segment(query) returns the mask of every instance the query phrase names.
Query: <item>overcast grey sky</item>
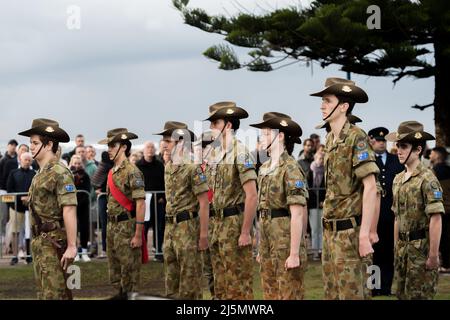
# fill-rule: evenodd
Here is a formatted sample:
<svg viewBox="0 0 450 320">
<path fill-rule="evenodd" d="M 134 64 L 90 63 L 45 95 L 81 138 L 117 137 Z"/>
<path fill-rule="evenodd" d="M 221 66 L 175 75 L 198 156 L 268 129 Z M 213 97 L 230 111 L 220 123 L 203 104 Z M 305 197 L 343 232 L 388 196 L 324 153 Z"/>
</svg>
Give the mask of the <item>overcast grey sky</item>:
<svg viewBox="0 0 450 320">
<path fill-rule="evenodd" d="M 0 14 L 0 104 L 0 141 L 2 151 L 8 138 L 17 138 L 21 142 L 28 141 L 16 135 L 18 131 L 29 127 L 33 118 L 48 117 L 59 121 L 72 137 L 79 133 L 84 133 L 88 142 L 96 142 L 105 136 L 107 130 L 116 127 L 126 127 L 141 136 L 137 143 L 159 139 L 151 133 L 159 132 L 166 120 L 179 120 L 193 126 L 194 121 L 206 118 L 209 105 L 222 100 L 234 100 L 249 112 L 250 118 L 242 122 L 243 129 L 260 120 L 264 112 L 275 110 L 289 114 L 301 124 L 305 136 L 318 131 L 313 128 L 320 120 L 320 99 L 308 96 L 313 92 L 320 90 L 327 76 L 346 76 L 337 66 L 321 69 L 316 63 L 312 69 L 297 65 L 266 73 L 255 73 L 244 70 L 232 71 L 220 71 L 216 64 L 203 57 L 202 52 L 211 45 L 224 42 L 220 36 L 206 33 L 184 24 L 179 12 L 173 8 L 170 0 L 33 0 L 16 0 L 2 2 Z M 367 91 L 370 98 L 369 103 L 356 106 L 354 113 L 365 121 L 360 125 L 366 131 L 381 124 L 393 131 L 401 121 L 415 119 L 423 122 L 427 131 L 434 132 L 433 110 L 430 108 L 422 112 L 409 107 L 415 104 L 427 104 L 433 101 L 434 83 L 432 78 L 421 80 L 404 79 L 393 88 L 392 79 L 353 75 L 352 79 Z M 211 13 L 237 12 L 233 1 L 215 0 L 191 0 L 191 6 L 203 7 Z M 248 8 L 258 13 L 257 3 L 264 7 L 294 5 L 300 2 L 295 0 L 238 0 Z M 67 9 L 71 4 L 81 8 L 81 30 L 69 30 L 66 26 L 68 16 Z"/>
</svg>

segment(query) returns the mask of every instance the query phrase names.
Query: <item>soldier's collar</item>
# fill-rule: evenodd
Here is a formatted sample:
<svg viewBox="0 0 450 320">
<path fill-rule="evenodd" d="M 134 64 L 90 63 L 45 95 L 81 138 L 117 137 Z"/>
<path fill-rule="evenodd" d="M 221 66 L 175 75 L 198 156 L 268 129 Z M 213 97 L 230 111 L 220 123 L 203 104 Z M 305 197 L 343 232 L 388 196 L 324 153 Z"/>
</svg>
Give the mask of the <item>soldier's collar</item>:
<svg viewBox="0 0 450 320">
<path fill-rule="evenodd" d="M 421 160 L 420 162 L 411 175 L 411 177 L 414 177 L 421 173 L 425 167 L 422 162 Z"/>
<path fill-rule="evenodd" d="M 121 162 L 120 166 L 116 167 L 116 166 L 113 167 L 113 171 L 114 173 L 118 171 L 126 166 L 127 162 L 129 163 L 129 161 L 127 157 L 126 159 L 124 159 L 122 163 Z"/>
<path fill-rule="evenodd" d="M 41 171 L 45 171 L 50 169 L 57 163 L 58 163 L 59 160 L 55 157 L 55 158 L 50 160 L 42 169 Z"/>
</svg>

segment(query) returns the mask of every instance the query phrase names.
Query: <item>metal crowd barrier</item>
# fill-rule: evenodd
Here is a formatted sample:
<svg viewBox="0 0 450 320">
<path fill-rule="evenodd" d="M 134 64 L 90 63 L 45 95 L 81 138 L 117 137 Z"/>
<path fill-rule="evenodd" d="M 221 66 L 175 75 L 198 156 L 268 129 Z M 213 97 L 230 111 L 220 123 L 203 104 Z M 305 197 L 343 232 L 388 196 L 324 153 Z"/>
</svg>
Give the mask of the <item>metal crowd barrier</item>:
<svg viewBox="0 0 450 320">
<path fill-rule="evenodd" d="M 13 211 L 15 212 L 16 216 L 15 223 L 17 224 L 14 226 L 16 230 L 18 221 L 17 216 L 18 212 L 17 211 L 17 197 L 22 196 L 28 196 L 28 192 L 21 192 L 19 193 L 9 193 L 1 195 L 0 202 L 7 203 L 14 203 L 14 207 Z M 91 196 L 90 192 L 83 190 L 77 190 L 77 193 L 83 193 L 87 195 L 89 202 L 89 240 L 92 247 L 93 243 L 93 236 L 91 211 L 92 207 Z M 2 226 L 0 223 L 0 258 L 3 258 L 3 237 L 1 236 L 3 233 Z M 9 215 L 9 210 L 13 208 L 8 207 L 7 215 Z M 5 240 L 8 235 L 5 229 Z M 30 255 L 25 255 L 25 257 L 30 257 Z M 31 221 L 30 226 L 31 228 Z M 98 227 L 98 221 L 97 224 Z M 30 218 L 31 220 L 31 215 Z M 20 235 L 19 238 L 20 240 Z"/>
<path fill-rule="evenodd" d="M 97 238 L 94 242 L 94 236 L 92 219 L 92 215 L 91 213 L 93 208 L 92 205 L 91 196 L 90 192 L 83 190 L 77 190 L 77 193 L 84 193 L 87 195 L 89 202 L 89 236 L 91 247 L 92 247 L 96 241 L 97 247 L 97 255 L 104 251 L 104 245 L 102 241 L 101 232 L 101 228 L 107 226 L 100 226 L 100 210 L 99 201 L 101 197 L 107 196 L 106 192 L 97 194 L 96 205 L 97 203 L 96 214 L 96 232 Z M 154 215 L 155 223 L 155 227 L 153 231 L 155 234 L 155 243 L 153 244 L 156 250 L 155 254 L 160 255 L 164 253 L 158 250 L 159 246 L 158 235 L 158 205 L 157 201 L 153 201 L 155 216 Z M 10 193 L 1 195 L 1 202 L 10 203 L 15 203 L 15 208 L 17 208 L 17 196 L 27 196 L 29 193 Z M 320 191 L 325 191 L 325 188 L 308 188 L 309 193 L 314 192 L 316 193 L 316 200 L 317 208 L 320 208 L 320 204 L 319 195 Z M 149 201 L 152 201 L 153 197 L 159 194 L 164 194 L 164 191 L 153 191 L 149 192 L 146 192 L 146 195 L 151 195 Z M 1 250 L 0 254 L 0 258 L 3 258 L 3 244 L 2 237 L 0 237 L 0 246 Z M 0 224 L 0 236 L 3 231 Z M 8 212 L 9 215 L 9 209 Z M 17 224 L 17 218 L 16 221 Z"/>
</svg>

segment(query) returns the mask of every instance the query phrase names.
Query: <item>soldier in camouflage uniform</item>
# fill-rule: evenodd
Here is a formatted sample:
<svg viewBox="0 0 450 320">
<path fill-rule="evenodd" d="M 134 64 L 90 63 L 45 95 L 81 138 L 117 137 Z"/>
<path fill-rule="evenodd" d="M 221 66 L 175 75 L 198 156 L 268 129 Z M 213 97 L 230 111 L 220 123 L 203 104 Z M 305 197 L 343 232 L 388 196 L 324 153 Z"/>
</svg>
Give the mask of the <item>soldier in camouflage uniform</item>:
<svg viewBox="0 0 450 320">
<path fill-rule="evenodd" d="M 396 175 L 393 184 L 393 202 L 392 209 L 395 215 L 394 233 L 395 251 L 395 282 L 397 286 L 397 298 L 402 299 L 433 299 L 437 289 L 439 261 L 438 253 L 442 226 L 441 216 L 444 212 L 441 186 L 434 174 L 421 163 L 420 158 L 425 149 L 426 140 L 434 140 L 433 136 L 425 131 L 421 123 L 414 121 L 407 121 L 400 124 L 397 132 L 393 132 L 386 136 L 386 140 L 397 143 L 399 161 L 405 166 L 406 170 Z"/>
<path fill-rule="evenodd" d="M 209 207 L 209 219 L 212 220 L 215 215 L 212 204 L 213 198 L 210 164 L 211 159 L 214 159 L 213 150 L 214 146 L 212 132 L 208 131 L 203 133 L 200 139 L 195 142 L 194 148 L 199 148 L 199 161 L 200 161 L 202 170 L 206 177 L 209 189 L 208 193 Z M 208 288 L 210 292 L 212 300 L 215 296 L 214 289 L 214 279 L 211 258 L 210 250 L 209 248 L 204 251 L 202 255 L 203 269 L 203 275 L 207 282 Z M 210 227 L 208 229 L 208 239 L 212 239 L 213 229 L 214 228 Z"/>
<path fill-rule="evenodd" d="M 194 164 L 191 159 L 191 143 L 194 139 L 194 133 L 189 130 L 185 123 L 170 121 L 164 125 L 164 131 L 157 134 L 163 136 L 163 140 L 167 142 L 167 149 L 171 154 L 171 160 L 165 165 L 165 190 L 167 202 L 166 207 L 166 225 L 164 237 L 164 260 L 166 295 L 170 298 L 195 300 L 202 298 L 202 276 L 201 251 L 206 250 L 208 246 L 208 221 L 209 217 L 208 186 L 206 177 L 199 164 Z"/>
<path fill-rule="evenodd" d="M 134 165 L 130 163 L 128 159 L 132 145 L 130 140 L 139 138 L 136 134 L 130 132 L 125 128 L 119 128 L 108 131 L 106 139 L 101 140 L 99 144 L 107 145 L 109 158 L 115 163 L 110 173 L 114 184 L 126 199 L 133 204 L 133 209 L 124 207 L 112 194 L 110 182 L 108 180 L 107 195 L 108 199 L 107 208 L 107 251 L 110 281 L 118 293 L 110 299 L 117 300 L 125 300 L 138 289 L 140 278 L 141 256 L 142 236 L 145 212 L 145 202 L 144 179 L 141 171 Z"/>
<path fill-rule="evenodd" d="M 214 196 L 213 203 L 215 214 L 212 227 L 213 233 L 210 246 L 214 277 L 215 299 L 242 300 L 253 300 L 253 264 L 251 231 L 256 212 L 257 198 L 255 164 L 247 148 L 235 138 L 234 132 L 239 128 L 240 120 L 248 117 L 248 113 L 233 102 L 219 102 L 209 107 L 210 115 L 207 120 L 211 121 L 211 127 L 215 138 L 221 146 L 215 149 L 215 159 L 211 166 L 211 173 Z"/>
<path fill-rule="evenodd" d="M 287 115 L 275 112 L 265 113 L 261 123 L 250 126 L 262 129 L 261 145 L 270 155 L 270 159 L 261 166 L 258 177 L 258 210 L 260 217 L 260 236 L 259 253 L 261 268 L 261 277 L 264 299 L 269 300 L 300 300 L 304 298 L 304 284 L 303 280 L 307 261 L 307 252 L 303 233 L 307 212 L 306 206 L 308 195 L 305 176 L 297 161 L 291 156 L 295 143 L 301 143 L 300 137 L 302 133 L 300 126 Z"/>
<path fill-rule="evenodd" d="M 38 299 L 72 299 L 72 293 L 67 287 L 67 282 L 66 270 L 73 261 L 77 253 L 76 242 L 77 227 L 76 212 L 77 200 L 73 177 L 69 169 L 60 164 L 55 155 L 58 149 L 59 142 L 69 142 L 70 138 L 64 130 L 60 128 L 58 122 L 47 119 L 34 119 L 31 128 L 18 134 L 30 137 L 30 151 L 41 168 L 34 178 L 29 191 L 29 200 L 33 238 L 31 244 Z"/>
<path fill-rule="evenodd" d="M 336 78 L 328 78 L 325 83 L 326 89 L 311 95 L 322 97 L 322 108 L 323 120 L 329 123 L 331 130 L 326 139 L 325 158 L 325 166 L 326 196 L 324 203 L 324 212 L 323 225 L 324 229 L 322 258 L 325 299 L 363 299 L 370 298 L 370 293 L 366 284 L 368 263 L 373 250 L 369 236 L 374 222 L 375 208 L 374 204 L 379 200 L 377 196 L 376 175 L 380 172 L 375 162 L 375 155 L 370 147 L 367 134 L 362 130 L 348 121 L 347 117 L 351 112 L 355 103 L 364 103 L 368 101 L 367 94 L 352 81 Z"/>
</svg>

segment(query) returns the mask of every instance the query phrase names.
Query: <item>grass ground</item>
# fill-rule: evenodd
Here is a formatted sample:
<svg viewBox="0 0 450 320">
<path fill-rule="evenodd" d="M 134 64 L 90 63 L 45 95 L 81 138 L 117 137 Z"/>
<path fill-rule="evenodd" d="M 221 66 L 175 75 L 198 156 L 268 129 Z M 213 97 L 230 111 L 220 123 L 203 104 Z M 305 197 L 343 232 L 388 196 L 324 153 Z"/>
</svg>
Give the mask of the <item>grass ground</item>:
<svg viewBox="0 0 450 320">
<path fill-rule="evenodd" d="M 19 265 L 14 267 L 6 266 L 0 266 L 0 299 L 35 299 L 35 286 L 32 266 L 24 265 Z M 81 289 L 73 291 L 75 299 L 104 299 L 111 296 L 115 293 L 108 281 L 108 277 L 107 264 L 106 260 L 94 260 L 90 263 L 80 263 L 82 279 Z M 158 262 L 150 262 L 142 267 L 140 293 L 144 295 L 153 295 L 160 296 L 164 295 L 164 278 L 163 265 Z M 305 277 L 305 291 L 306 299 L 311 300 L 318 300 L 323 299 L 323 291 L 321 273 L 321 265 L 317 262 L 310 262 Z M 441 300 L 450 300 L 450 276 L 440 276 L 438 292 L 435 298 Z M 255 295 L 255 299 L 262 299 L 262 295 L 258 270 L 258 266 L 255 263 L 254 289 Z M 206 289 L 204 292 L 204 298 L 209 299 L 209 294 Z"/>
</svg>

